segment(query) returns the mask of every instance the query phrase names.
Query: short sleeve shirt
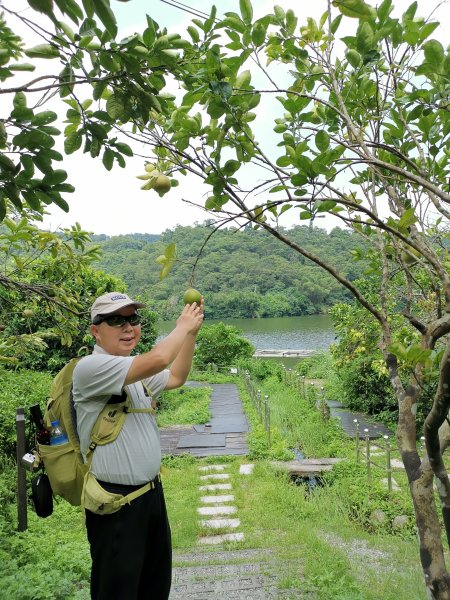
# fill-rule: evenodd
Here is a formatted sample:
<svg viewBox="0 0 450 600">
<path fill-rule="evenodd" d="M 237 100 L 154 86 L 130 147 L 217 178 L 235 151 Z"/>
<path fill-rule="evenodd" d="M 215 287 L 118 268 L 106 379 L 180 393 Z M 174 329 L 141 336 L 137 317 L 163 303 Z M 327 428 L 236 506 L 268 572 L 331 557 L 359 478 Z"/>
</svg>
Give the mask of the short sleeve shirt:
<svg viewBox="0 0 450 600">
<path fill-rule="evenodd" d="M 95 345 L 93 353 L 81 359 L 75 367 L 73 377 L 73 393 L 81 451 L 85 457 L 90 441 L 91 431 L 99 414 L 112 395 L 120 395 L 123 389 L 130 395 L 132 408 L 150 408 L 152 398 L 155 399 L 166 387 L 170 373 L 167 369 L 147 379 L 124 387 L 125 378 L 133 360 L 133 356 L 124 357 L 111 355 L 99 346 Z M 123 426 L 116 440 L 103 446 L 97 446 L 93 454 L 91 470 L 98 480 L 114 483 L 129 485 L 137 485 L 144 484 L 159 474 L 161 459 L 160 437 L 154 416 L 150 413 L 128 413 Z M 151 399 L 145 392 L 143 383 L 151 395 Z"/>
</svg>

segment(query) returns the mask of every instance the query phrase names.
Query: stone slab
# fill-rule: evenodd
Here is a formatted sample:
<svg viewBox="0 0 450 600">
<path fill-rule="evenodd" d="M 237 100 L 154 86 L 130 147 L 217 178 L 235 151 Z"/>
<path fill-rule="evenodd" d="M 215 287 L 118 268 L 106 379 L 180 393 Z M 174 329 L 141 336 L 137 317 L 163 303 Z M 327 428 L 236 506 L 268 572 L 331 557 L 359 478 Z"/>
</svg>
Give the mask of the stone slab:
<svg viewBox="0 0 450 600">
<path fill-rule="evenodd" d="M 209 516 L 228 515 L 233 514 L 237 512 L 237 508 L 235 506 L 227 505 L 223 505 L 221 506 L 206 506 L 198 507 L 197 510 L 198 514 L 205 516 Z"/>
<path fill-rule="evenodd" d="M 252 473 L 254 469 L 254 464 L 242 464 L 239 469 L 239 473 L 247 475 L 252 474 Z"/>
<path fill-rule="evenodd" d="M 230 490 L 232 489 L 232 485 L 228 483 L 229 484 L 219 484 L 203 485 L 199 487 L 200 492 L 201 491 L 205 491 L 226 490 Z"/>
<path fill-rule="evenodd" d="M 230 475 L 226 473 L 210 473 L 200 476 L 201 481 L 207 481 L 212 479 L 215 480 L 222 480 L 229 479 Z"/>
<path fill-rule="evenodd" d="M 230 519 L 224 518 L 222 519 L 208 519 L 200 520 L 199 523 L 202 527 L 214 529 L 231 528 L 237 528 L 240 524 L 240 519 L 234 518 L 236 519 Z"/>
<path fill-rule="evenodd" d="M 181 435 L 176 448 L 190 448 L 213 447 L 224 447 L 226 443 L 225 435 L 221 434 L 206 434 L 201 434 Z"/>
<path fill-rule="evenodd" d="M 234 495 L 230 494 L 228 495 L 219 495 L 203 496 L 200 498 L 201 502 L 205 503 L 218 504 L 226 502 L 234 501 Z"/>
<path fill-rule="evenodd" d="M 201 466 L 200 465 L 199 470 L 204 472 L 213 471 L 222 471 L 225 469 L 225 465 L 219 465 L 221 464 L 217 465 L 211 465 Z"/>
<path fill-rule="evenodd" d="M 212 536 L 206 536 L 199 538 L 199 544 L 207 545 L 211 545 L 220 544 L 226 542 L 234 542 L 243 541 L 245 536 L 241 531 L 236 533 L 230 533 Z"/>
</svg>

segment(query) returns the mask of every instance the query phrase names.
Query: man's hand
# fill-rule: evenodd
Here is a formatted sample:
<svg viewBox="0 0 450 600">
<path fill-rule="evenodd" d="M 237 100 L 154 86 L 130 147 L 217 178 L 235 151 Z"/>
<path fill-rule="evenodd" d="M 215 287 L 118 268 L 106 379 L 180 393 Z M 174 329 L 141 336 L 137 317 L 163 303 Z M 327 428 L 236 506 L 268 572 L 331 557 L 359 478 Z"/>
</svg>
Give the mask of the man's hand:
<svg viewBox="0 0 450 600">
<path fill-rule="evenodd" d="M 186 332 L 195 335 L 197 334 L 203 322 L 204 314 L 204 302 L 203 297 L 199 306 L 195 302 L 189 305 L 185 305 L 181 313 L 176 322 L 177 327 L 185 328 Z"/>
</svg>

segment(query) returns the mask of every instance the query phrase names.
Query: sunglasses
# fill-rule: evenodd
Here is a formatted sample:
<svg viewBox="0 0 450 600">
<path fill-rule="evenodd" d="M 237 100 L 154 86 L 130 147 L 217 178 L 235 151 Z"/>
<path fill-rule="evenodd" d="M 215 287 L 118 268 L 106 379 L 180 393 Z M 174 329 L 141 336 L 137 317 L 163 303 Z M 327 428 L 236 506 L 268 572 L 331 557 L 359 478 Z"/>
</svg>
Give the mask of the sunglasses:
<svg viewBox="0 0 450 600">
<path fill-rule="evenodd" d="M 105 321 L 109 327 L 122 327 L 126 322 L 133 326 L 138 326 L 141 322 L 141 315 L 135 313 L 128 316 L 119 315 L 115 315 L 100 317 L 92 323 L 98 325 Z"/>
</svg>

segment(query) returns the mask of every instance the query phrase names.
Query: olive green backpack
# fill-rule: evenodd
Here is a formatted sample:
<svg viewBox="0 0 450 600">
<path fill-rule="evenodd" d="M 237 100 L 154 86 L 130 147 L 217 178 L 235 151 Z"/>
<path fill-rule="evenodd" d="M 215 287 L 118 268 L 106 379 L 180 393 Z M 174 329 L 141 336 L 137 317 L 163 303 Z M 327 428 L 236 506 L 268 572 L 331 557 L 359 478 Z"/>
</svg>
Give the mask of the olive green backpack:
<svg viewBox="0 0 450 600">
<path fill-rule="evenodd" d="M 82 455 L 77 431 L 76 418 L 72 394 L 72 378 L 74 369 L 80 358 L 73 358 L 54 378 L 44 414 L 44 426 L 50 428 L 52 421 L 59 420 L 68 437 L 68 443 L 53 446 L 49 445 L 37 444 L 37 455 L 43 464 L 51 485 L 53 495 L 62 497 L 71 504 L 77 506 L 81 504 L 82 493 L 85 476 L 89 470 L 95 448 L 99 445 L 104 445 L 112 442 L 116 439 L 120 432 L 127 414 L 131 412 L 151 413 L 155 411 L 151 408 L 145 409 L 135 409 L 129 408 L 131 401 L 125 392 L 120 396 L 112 396 L 100 413 L 91 432 L 91 440 L 85 462 Z"/>
</svg>

